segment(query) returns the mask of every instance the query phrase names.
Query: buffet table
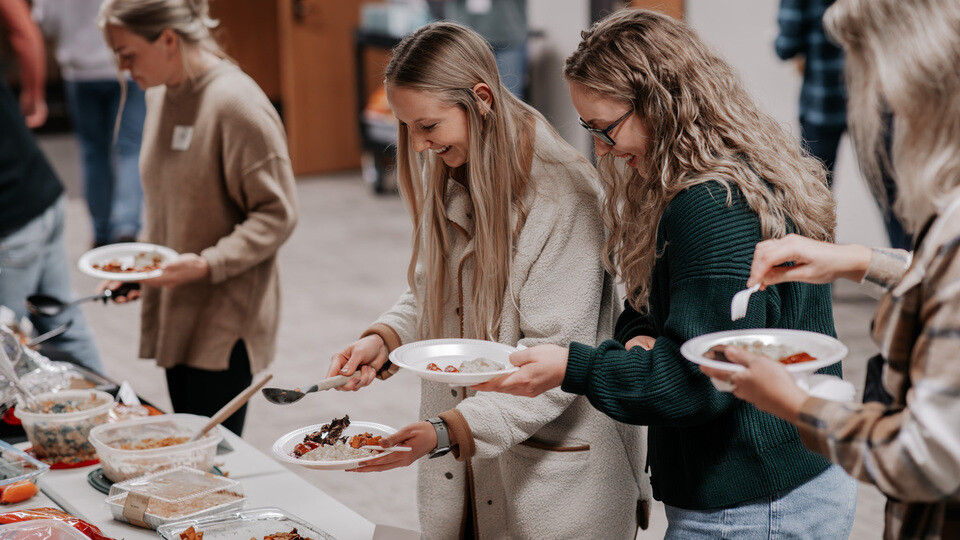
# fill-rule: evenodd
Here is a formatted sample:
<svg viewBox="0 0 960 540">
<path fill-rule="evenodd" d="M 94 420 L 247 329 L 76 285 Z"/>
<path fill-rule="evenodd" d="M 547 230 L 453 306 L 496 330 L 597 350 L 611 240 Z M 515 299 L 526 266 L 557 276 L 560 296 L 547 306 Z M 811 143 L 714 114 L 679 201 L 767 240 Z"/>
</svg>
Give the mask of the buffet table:
<svg viewBox="0 0 960 540">
<path fill-rule="evenodd" d="M 332 535 L 339 540 L 368 540 L 381 536 L 384 531 L 375 531 L 378 527 L 227 430 L 220 428 L 232 451 L 217 456 L 216 462 L 229 477 L 240 482 L 247 500 L 244 508 L 273 507 L 282 508 Z M 95 490 L 88 482 L 87 475 L 99 465 L 80 468 L 48 471 L 37 483 L 43 492 L 28 500 L 18 504 L 3 507 L 0 511 L 51 506 L 55 506 L 100 528 L 104 535 L 119 539 L 134 540 L 159 538 L 155 531 L 115 521 L 109 508 L 104 501 L 107 496 Z"/>
</svg>

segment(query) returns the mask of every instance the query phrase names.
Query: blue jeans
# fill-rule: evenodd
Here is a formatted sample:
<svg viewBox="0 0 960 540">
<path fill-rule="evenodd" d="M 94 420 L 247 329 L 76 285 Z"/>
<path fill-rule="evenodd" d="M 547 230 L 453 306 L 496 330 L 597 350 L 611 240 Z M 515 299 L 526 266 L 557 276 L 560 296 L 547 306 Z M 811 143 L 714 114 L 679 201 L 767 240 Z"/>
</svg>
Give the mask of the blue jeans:
<svg viewBox="0 0 960 540">
<path fill-rule="evenodd" d="M 67 258 L 63 237 L 66 198 L 62 196 L 50 208 L 18 230 L 0 240 L 0 303 L 14 310 L 18 320 L 27 314 L 24 299 L 34 294 L 46 294 L 67 302 L 74 299 L 70 284 L 70 264 Z M 101 360 L 89 327 L 81 310 L 76 305 L 53 317 L 30 317 L 31 321 L 40 334 L 58 327 L 72 320 L 72 325 L 68 331 L 48 342 L 77 359 L 81 363 L 99 373 L 103 372 Z"/>
<path fill-rule="evenodd" d="M 114 141 L 115 124 L 120 104 L 121 86 L 117 80 L 97 81 L 66 81 L 66 94 L 82 155 L 85 196 L 94 226 L 94 239 L 97 244 L 104 244 L 125 237 L 134 238 L 139 232 L 141 224 L 142 190 L 139 173 L 139 155 L 145 110 L 144 94 L 138 85 L 128 82 L 126 99 L 115 146 Z"/>
<path fill-rule="evenodd" d="M 758 539 L 836 540 L 848 538 L 854 519 L 857 497 L 857 481 L 848 475 L 838 465 L 832 465 L 819 475 L 792 489 L 730 507 L 710 510 L 688 510 L 669 506 L 665 507 L 668 524 L 665 539 L 689 540 L 706 539 Z"/>
<path fill-rule="evenodd" d="M 503 85 L 512 93 L 520 99 L 525 99 L 525 95 L 527 76 L 528 59 L 527 44 L 524 42 L 518 45 L 502 46 L 494 46 L 494 55 Z"/>
</svg>

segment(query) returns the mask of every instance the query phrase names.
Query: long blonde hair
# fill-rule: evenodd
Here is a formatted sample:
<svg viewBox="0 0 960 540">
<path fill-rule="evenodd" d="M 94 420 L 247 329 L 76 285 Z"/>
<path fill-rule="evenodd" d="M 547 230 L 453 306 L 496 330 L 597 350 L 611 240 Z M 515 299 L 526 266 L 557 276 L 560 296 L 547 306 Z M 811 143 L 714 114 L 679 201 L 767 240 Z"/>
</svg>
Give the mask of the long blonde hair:
<svg viewBox="0 0 960 540">
<path fill-rule="evenodd" d="M 849 100 L 849 123 L 863 171 L 876 195 L 884 197 L 881 171 L 884 167 L 895 177 L 898 191 L 894 209 L 909 231 L 916 233 L 947 201 L 943 199 L 960 184 L 960 3 L 955 0 L 839 0 L 825 13 L 824 24 L 829 34 L 844 46 L 846 61 L 846 75 Z M 886 112 L 892 112 L 894 119 L 891 151 L 886 144 Z"/>
<path fill-rule="evenodd" d="M 479 34 L 463 26 L 450 23 L 431 23 L 403 40 L 395 49 L 385 75 L 385 84 L 431 93 L 448 104 L 462 108 L 467 114 L 469 137 L 468 161 L 464 166 L 466 185 L 473 205 L 475 260 L 476 271 L 469 300 L 463 306 L 473 310 L 473 328 L 464 328 L 465 337 L 496 339 L 505 296 L 508 289 L 514 242 L 525 215 L 522 198 L 527 189 L 536 118 L 543 118 L 530 107 L 516 98 L 502 85 L 491 49 Z M 446 212 L 447 182 L 455 173 L 430 151 L 419 155 L 414 149 L 406 126 L 400 125 L 398 141 L 398 184 L 414 224 L 413 251 L 408 269 L 408 281 L 417 298 L 420 338 L 441 337 L 443 303 L 457 300 L 443 297 L 447 280 L 456 277 L 447 275 L 449 244 Z M 494 103 L 488 108 L 472 89 L 481 81 L 490 87 Z M 418 264 L 425 273 L 427 281 L 422 297 L 414 282 Z"/>
<path fill-rule="evenodd" d="M 824 166 L 804 153 L 798 140 L 756 106 L 729 65 L 706 46 L 692 29 L 682 22 L 651 11 L 624 9 L 605 18 L 583 33 L 578 49 L 565 61 L 564 78 L 585 87 L 599 97 L 630 103 L 649 129 L 647 154 L 639 157 L 643 173 L 616 162 L 611 153 L 599 159 L 598 169 L 605 186 L 604 221 L 611 233 L 605 248 L 607 270 L 618 271 L 632 306 L 641 311 L 649 305 L 650 277 L 657 257 L 656 242 L 658 223 L 669 202 L 680 192 L 695 185 L 714 180 L 727 187 L 727 204 L 732 204 L 732 186 L 736 186 L 759 217 L 763 238 L 777 238 L 793 231 L 818 240 L 832 240 L 835 226 L 835 204 L 826 182 Z"/>
</svg>

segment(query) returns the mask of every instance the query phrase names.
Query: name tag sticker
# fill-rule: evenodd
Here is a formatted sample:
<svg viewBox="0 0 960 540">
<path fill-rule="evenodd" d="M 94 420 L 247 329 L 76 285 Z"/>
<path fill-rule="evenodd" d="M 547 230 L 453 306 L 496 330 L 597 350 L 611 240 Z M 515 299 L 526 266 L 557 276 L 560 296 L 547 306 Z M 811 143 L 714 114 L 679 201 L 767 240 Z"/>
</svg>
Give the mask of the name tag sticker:
<svg viewBox="0 0 960 540">
<path fill-rule="evenodd" d="M 181 151 L 188 149 L 192 138 L 194 128 L 191 126 L 178 125 L 174 127 L 171 146 L 171 149 Z"/>
</svg>

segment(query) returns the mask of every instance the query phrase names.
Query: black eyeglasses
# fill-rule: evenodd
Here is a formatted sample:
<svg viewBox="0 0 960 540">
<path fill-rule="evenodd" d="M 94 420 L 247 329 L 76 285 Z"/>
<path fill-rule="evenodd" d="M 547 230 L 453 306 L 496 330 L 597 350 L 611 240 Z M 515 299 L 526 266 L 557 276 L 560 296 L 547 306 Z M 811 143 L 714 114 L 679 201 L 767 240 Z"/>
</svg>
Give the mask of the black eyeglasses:
<svg viewBox="0 0 960 540">
<path fill-rule="evenodd" d="M 579 121 L 582 127 L 583 127 L 601 141 L 610 146 L 615 146 L 615 141 L 610 137 L 609 132 L 616 128 L 620 124 L 629 116 L 633 113 L 633 109 L 631 109 L 618 119 L 605 128 L 601 129 L 592 128 L 591 126 L 580 117 Z"/>
</svg>

